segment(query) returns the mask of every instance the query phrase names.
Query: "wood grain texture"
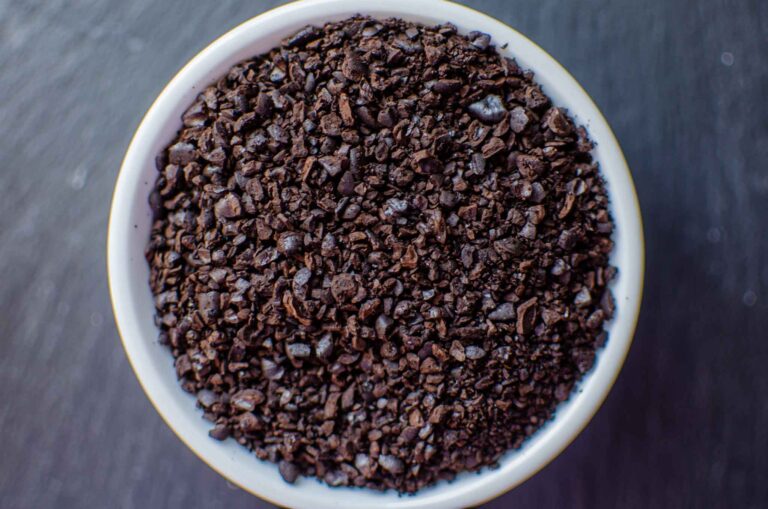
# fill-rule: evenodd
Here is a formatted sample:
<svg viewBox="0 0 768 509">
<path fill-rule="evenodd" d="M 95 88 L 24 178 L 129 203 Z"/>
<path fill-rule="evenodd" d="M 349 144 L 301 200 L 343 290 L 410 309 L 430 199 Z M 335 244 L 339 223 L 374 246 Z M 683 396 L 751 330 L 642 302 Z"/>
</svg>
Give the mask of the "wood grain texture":
<svg viewBox="0 0 768 509">
<path fill-rule="evenodd" d="M 635 178 L 644 214 L 648 256 L 645 300 L 636 339 L 625 368 L 606 403 L 591 424 L 557 460 L 523 486 L 488 504 L 487 508 L 525 507 L 767 507 L 768 495 L 768 235 L 768 2 L 757 0 L 579 0 L 486 0 L 466 2 L 507 22 L 537 41 L 575 75 L 602 109 L 621 141 Z M 0 432 L 0 508 L 255 508 L 269 505 L 231 486 L 188 451 L 159 418 L 140 389 L 122 351 L 112 319 L 106 283 L 104 250 L 108 208 L 120 160 L 144 111 L 174 72 L 220 33 L 272 6 L 275 2 L 162 0 L 0 0 Z"/>
</svg>

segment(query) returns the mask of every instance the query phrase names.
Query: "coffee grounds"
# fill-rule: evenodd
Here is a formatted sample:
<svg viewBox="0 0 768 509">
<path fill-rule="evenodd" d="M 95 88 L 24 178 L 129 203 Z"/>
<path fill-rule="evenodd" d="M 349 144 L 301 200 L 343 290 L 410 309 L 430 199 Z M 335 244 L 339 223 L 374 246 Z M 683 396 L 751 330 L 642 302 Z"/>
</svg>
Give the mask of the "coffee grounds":
<svg viewBox="0 0 768 509">
<path fill-rule="evenodd" d="M 272 51 L 239 64 L 200 94 L 183 116 L 183 129 L 157 159 L 158 177 L 150 202 L 156 215 L 147 252 L 161 341 L 170 346 L 182 388 L 195 395 L 216 440 L 231 438 L 252 450 L 258 458 L 275 462 L 287 483 L 302 475 L 318 477 L 331 486 L 362 486 L 410 493 L 439 480 L 492 465 L 544 425 L 595 360 L 595 352 L 607 339 L 602 324 L 613 315 L 614 303 L 607 285 L 616 272 L 607 262 L 612 246 L 608 201 L 586 131 L 544 94 L 531 73 L 498 54 L 486 33 L 459 34 L 452 24 L 428 27 L 393 19 L 356 18 L 304 29 Z"/>
</svg>

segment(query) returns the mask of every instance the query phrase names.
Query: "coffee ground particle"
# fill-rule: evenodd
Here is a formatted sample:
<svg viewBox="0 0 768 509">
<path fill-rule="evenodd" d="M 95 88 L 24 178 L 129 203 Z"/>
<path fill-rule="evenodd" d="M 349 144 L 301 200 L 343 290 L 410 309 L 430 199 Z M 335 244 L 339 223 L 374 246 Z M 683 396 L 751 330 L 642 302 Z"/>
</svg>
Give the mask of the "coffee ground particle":
<svg viewBox="0 0 768 509">
<path fill-rule="evenodd" d="M 147 252 L 161 340 L 170 346 L 182 388 L 195 395 L 217 441 L 231 437 L 263 459 L 275 462 L 287 483 L 302 475 L 318 477 L 333 486 L 346 485 L 410 492 L 465 471 L 492 465 L 545 424 L 595 358 L 595 350 L 607 340 L 602 324 L 613 315 L 614 303 L 607 286 L 616 271 L 607 263 L 612 247 L 608 201 L 586 132 L 540 90 L 531 72 L 498 55 L 487 34 L 474 32 L 462 37 L 451 24 L 427 28 L 402 21 L 358 17 L 320 27 L 307 27 L 267 54 L 240 63 L 202 92 L 182 117 L 184 127 L 157 159 L 158 177 L 151 201 L 156 215 Z"/>
</svg>

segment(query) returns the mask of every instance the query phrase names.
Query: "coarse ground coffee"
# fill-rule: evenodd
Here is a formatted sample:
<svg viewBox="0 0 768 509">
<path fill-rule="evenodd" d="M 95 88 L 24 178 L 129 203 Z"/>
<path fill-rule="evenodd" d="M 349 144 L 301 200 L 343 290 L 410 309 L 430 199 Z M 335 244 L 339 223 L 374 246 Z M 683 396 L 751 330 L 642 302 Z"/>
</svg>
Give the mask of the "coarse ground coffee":
<svg viewBox="0 0 768 509">
<path fill-rule="evenodd" d="M 301 475 L 316 476 L 332 486 L 347 485 L 412 492 L 439 480 L 492 465 L 545 424 L 594 361 L 596 349 L 607 340 L 603 325 L 615 308 L 607 286 L 616 271 L 607 263 L 612 247 L 608 201 L 586 132 L 543 93 L 530 72 L 498 54 L 486 33 L 459 34 L 452 24 L 428 27 L 393 19 L 354 18 L 317 28 L 308 26 L 268 53 L 240 63 L 202 93 L 183 115 L 183 129 L 157 159 L 158 179 L 150 200 L 156 215 L 147 252 L 161 341 L 169 345 L 183 390 L 195 394 L 216 439 L 232 438 L 275 464 L 286 481 L 293 482 Z"/>
</svg>

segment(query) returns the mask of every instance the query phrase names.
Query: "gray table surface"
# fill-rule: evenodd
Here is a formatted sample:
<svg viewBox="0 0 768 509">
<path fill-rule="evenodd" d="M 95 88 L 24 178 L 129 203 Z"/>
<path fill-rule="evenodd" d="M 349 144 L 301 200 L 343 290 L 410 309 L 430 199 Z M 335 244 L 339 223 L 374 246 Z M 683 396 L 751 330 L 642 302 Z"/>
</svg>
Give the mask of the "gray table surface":
<svg viewBox="0 0 768 509">
<path fill-rule="evenodd" d="M 500 18 L 537 41 L 572 72 L 594 98 L 617 133 L 634 174 L 645 221 L 648 260 L 644 304 L 634 346 L 618 382 L 593 422 L 557 460 L 522 486 L 486 507 L 768 507 L 768 102 L 768 2 L 761 0 L 542 0 L 485 0 L 466 3 Z M 186 449 L 155 413 L 130 370 L 113 323 L 105 275 L 105 242 L 108 207 L 119 164 L 134 129 L 156 95 L 178 68 L 219 34 L 276 3 L 263 1 L 115 0 L 0 0 L 0 432 L 0 508 L 210 508 L 269 507 L 266 503 L 228 484 Z"/>
</svg>

